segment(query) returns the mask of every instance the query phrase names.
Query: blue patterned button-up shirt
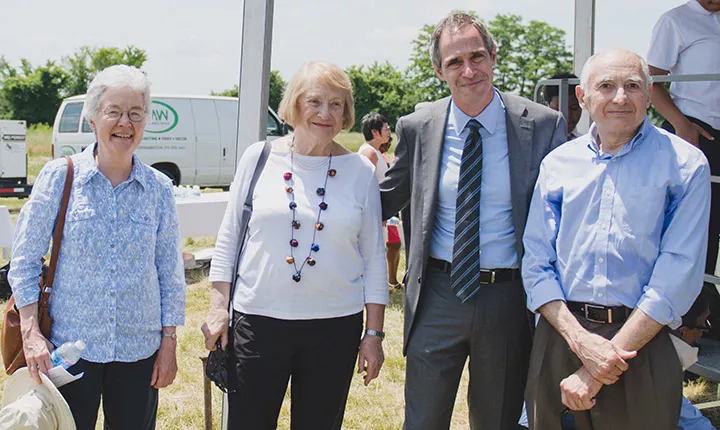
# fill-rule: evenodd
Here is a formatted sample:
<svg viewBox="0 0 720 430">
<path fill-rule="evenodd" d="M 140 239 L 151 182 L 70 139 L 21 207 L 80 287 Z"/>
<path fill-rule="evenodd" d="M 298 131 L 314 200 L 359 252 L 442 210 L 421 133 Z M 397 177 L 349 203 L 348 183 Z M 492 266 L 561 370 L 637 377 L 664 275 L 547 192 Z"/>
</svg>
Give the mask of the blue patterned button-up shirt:
<svg viewBox="0 0 720 430">
<path fill-rule="evenodd" d="M 162 326 L 176 326 L 184 324 L 185 306 L 185 283 L 177 215 L 171 181 L 161 173 L 145 165 L 134 156 L 130 178 L 113 189 L 110 182 L 98 169 L 94 160 L 92 145 L 83 152 L 73 156 L 75 176 L 68 208 L 50 306 L 50 314 L 54 321 L 50 340 L 55 346 L 82 338 L 88 346 L 81 356 L 87 361 L 103 363 L 115 361 L 130 362 L 150 357 L 160 347 Z M 39 294 L 38 277 L 41 269 L 40 260 L 48 251 L 62 195 L 67 165 L 63 158 L 48 163 L 37 177 L 30 199 L 22 208 L 17 225 L 9 280 L 13 289 L 17 306 L 21 307 L 37 302 Z"/>
<path fill-rule="evenodd" d="M 639 309 L 659 323 L 676 329 L 680 324 L 682 315 L 689 309 L 702 287 L 707 243 L 710 200 L 710 171 L 707 160 L 701 151 L 676 136 L 652 126 L 646 118 L 636 136 L 614 155 L 600 152 L 594 124 L 588 134 L 554 149 L 542 162 L 529 213 L 524 237 L 525 255 L 521 263 L 529 310 L 534 311 L 550 301 L 563 300 L 611 306 L 620 305 Z"/>
</svg>

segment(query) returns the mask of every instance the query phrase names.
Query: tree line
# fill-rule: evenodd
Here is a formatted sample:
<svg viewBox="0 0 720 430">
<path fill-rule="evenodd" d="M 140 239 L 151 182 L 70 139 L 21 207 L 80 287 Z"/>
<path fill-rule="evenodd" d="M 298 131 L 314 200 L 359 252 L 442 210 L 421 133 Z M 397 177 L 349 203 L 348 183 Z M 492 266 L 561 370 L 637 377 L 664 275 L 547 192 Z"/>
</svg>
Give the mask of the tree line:
<svg viewBox="0 0 720 430">
<path fill-rule="evenodd" d="M 84 94 L 90 81 L 101 69 L 116 64 L 126 64 L 141 68 L 148 58 L 146 51 L 132 45 L 125 48 L 109 47 L 102 48 L 82 47 L 71 56 L 63 57 L 59 63 L 49 60 L 43 65 L 35 67 L 23 58 L 19 67 L 13 67 L 0 56 L 0 118 L 23 119 L 30 123 L 53 123 L 57 110 L 63 98 L 78 94 Z M 437 77 L 431 63 L 429 48 L 434 25 L 424 25 L 413 42 L 408 67 L 403 70 L 388 62 L 349 66 L 346 70 L 353 84 L 356 114 L 355 131 L 359 130 L 360 118 L 372 110 L 383 113 L 393 125 L 403 115 L 413 111 L 416 103 L 435 100 L 449 95 L 448 86 Z M 524 23 L 520 15 L 500 14 L 486 23 L 498 46 L 494 83 L 498 89 L 531 98 L 536 84 L 558 72 L 572 71 L 572 55 L 565 41 L 565 32 L 544 22 L 534 20 Z M 269 105 L 277 111 L 286 83 L 278 71 L 273 69 L 270 76 Z M 235 87 L 211 94 L 237 97 L 239 88 Z"/>
</svg>

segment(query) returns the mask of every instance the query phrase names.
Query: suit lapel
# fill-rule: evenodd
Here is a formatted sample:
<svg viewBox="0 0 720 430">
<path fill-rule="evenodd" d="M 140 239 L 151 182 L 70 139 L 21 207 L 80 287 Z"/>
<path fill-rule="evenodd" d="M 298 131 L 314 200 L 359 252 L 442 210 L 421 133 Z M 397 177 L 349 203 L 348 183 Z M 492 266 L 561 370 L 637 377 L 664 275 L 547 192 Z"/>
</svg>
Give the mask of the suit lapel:
<svg viewBox="0 0 720 430">
<path fill-rule="evenodd" d="M 522 237 L 519 237 L 526 221 L 525 216 L 527 212 L 528 198 L 527 191 L 529 186 L 528 181 L 532 151 L 534 124 L 533 119 L 529 118 L 525 103 L 522 99 L 509 95 L 503 94 L 503 100 L 506 110 L 506 120 L 509 160 L 512 208 L 513 220 L 518 251 L 518 255 L 522 257 Z"/>
<path fill-rule="evenodd" d="M 422 159 L 423 197 L 424 195 L 422 214 L 422 230 L 423 244 L 426 249 L 423 255 L 427 256 L 427 248 L 430 242 L 436 206 L 441 157 L 450 102 L 450 97 L 432 105 L 433 111 L 422 127 L 418 142 L 421 146 L 423 155 Z"/>
</svg>

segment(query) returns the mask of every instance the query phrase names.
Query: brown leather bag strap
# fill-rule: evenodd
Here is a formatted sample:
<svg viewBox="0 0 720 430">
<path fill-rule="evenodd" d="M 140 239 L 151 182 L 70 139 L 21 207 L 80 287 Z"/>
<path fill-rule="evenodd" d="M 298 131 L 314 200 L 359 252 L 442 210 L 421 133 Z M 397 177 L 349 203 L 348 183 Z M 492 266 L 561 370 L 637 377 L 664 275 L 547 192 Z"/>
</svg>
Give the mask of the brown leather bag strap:
<svg viewBox="0 0 720 430">
<path fill-rule="evenodd" d="M 67 162 L 67 171 L 62 198 L 54 235 L 49 269 L 47 275 L 44 279 L 39 301 L 41 307 L 47 307 L 52 289 L 60 247 L 65 221 L 66 214 L 74 175 L 74 168 L 72 159 L 68 156 L 64 156 Z"/>
</svg>

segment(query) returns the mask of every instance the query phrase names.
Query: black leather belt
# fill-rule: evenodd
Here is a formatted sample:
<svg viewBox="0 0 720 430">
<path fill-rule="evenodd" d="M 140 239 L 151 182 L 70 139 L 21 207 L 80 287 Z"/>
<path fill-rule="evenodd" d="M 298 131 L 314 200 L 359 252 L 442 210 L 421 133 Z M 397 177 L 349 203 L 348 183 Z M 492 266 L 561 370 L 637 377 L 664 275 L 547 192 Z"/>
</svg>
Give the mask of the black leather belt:
<svg viewBox="0 0 720 430">
<path fill-rule="evenodd" d="M 505 282 L 521 278 L 520 269 L 480 269 L 480 284 L 483 285 Z M 429 257 L 428 264 L 444 272 L 449 273 L 451 272 L 451 263 L 444 260 L 436 259 L 432 257 Z"/>
<path fill-rule="evenodd" d="M 632 310 L 624 306 L 606 306 L 575 302 L 567 302 L 568 309 L 575 314 L 583 317 L 589 321 L 597 323 L 621 323 L 626 321 L 632 311 Z"/>
</svg>

